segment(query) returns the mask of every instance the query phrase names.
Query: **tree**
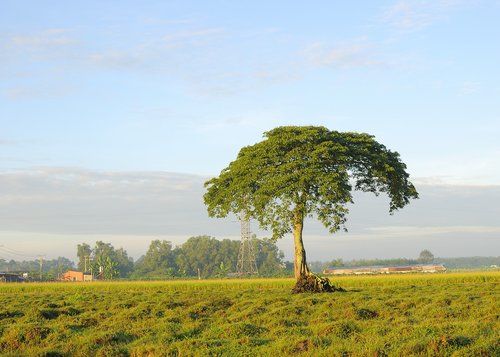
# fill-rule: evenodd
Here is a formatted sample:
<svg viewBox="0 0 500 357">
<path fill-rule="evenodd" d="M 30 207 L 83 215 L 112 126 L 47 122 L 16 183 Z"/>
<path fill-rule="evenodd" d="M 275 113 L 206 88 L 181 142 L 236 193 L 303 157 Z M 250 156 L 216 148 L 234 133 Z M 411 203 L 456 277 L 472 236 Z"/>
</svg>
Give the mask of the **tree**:
<svg viewBox="0 0 500 357">
<path fill-rule="evenodd" d="M 274 242 L 269 239 L 265 238 L 261 240 L 255 238 L 255 235 L 253 238 L 253 242 L 256 248 L 256 263 L 258 268 L 258 272 L 260 276 L 275 276 L 284 273 L 284 263 L 283 261 L 284 255 L 275 244 Z"/>
<path fill-rule="evenodd" d="M 209 236 L 198 236 L 189 238 L 182 246 L 177 256 L 176 261 L 179 271 L 188 276 L 197 276 L 199 271 L 201 277 L 205 278 L 209 277 L 213 277 L 220 273 L 220 267 L 222 262 L 225 269 L 233 270 L 236 264 L 239 245 L 238 241 L 225 240 L 221 241 Z"/>
<path fill-rule="evenodd" d="M 433 263 L 434 259 L 434 255 L 428 250 L 426 249 L 422 251 L 421 251 L 419 255 L 418 262 L 422 264 L 429 264 Z"/>
<path fill-rule="evenodd" d="M 124 278 L 132 271 L 134 266 L 132 258 L 129 257 L 126 251 L 122 248 L 116 249 L 109 243 L 105 243 L 101 241 L 97 241 L 92 249 L 87 243 L 78 244 L 77 249 L 77 255 L 79 259 L 78 268 L 83 272 L 86 265 L 88 271 L 92 271 L 95 274 L 101 275 L 99 277 L 104 277 L 105 268 L 107 267 L 109 273 L 106 278 L 117 276 Z M 84 259 L 88 259 L 86 264 Z"/>
<path fill-rule="evenodd" d="M 292 232 L 295 245 L 294 260 L 294 271 L 297 282 L 294 291 L 335 291 L 328 279 L 315 276 L 307 265 L 302 235 L 305 217 L 314 215 L 332 233 L 344 228 L 348 211 L 348 204 L 353 203 L 352 189 L 375 193 L 385 192 L 390 198 L 389 210 L 390 214 L 408 204 L 410 200 L 418 197 L 418 193 L 409 179 L 405 164 L 400 160 L 398 153 L 389 150 L 370 135 L 361 133 L 331 131 L 324 127 L 304 126 L 306 127 L 287 126 L 276 128 L 264 134 L 265 140 L 241 149 L 236 159 L 217 176 L 205 183 L 206 191 L 204 199 L 210 217 L 225 217 L 230 213 L 241 214 L 257 220 L 262 228 L 272 230 L 274 241 Z"/>
<path fill-rule="evenodd" d="M 118 264 L 117 262 L 112 260 L 108 255 L 104 261 L 104 278 L 108 280 L 110 280 L 114 277 L 119 274 L 118 269 L 117 271 Z"/>
<path fill-rule="evenodd" d="M 170 278 L 176 275 L 177 268 L 175 262 L 175 252 L 172 248 L 171 242 L 164 240 L 153 240 L 150 244 L 148 251 L 140 260 L 136 262 L 136 267 L 134 273 L 134 277 L 141 278 Z"/>
<path fill-rule="evenodd" d="M 77 252 L 78 262 L 77 267 L 79 271 L 85 272 L 89 271 L 90 267 L 90 258 L 92 254 L 92 248 L 87 243 L 77 244 Z"/>
<path fill-rule="evenodd" d="M 46 272 L 48 276 L 55 278 L 59 278 L 62 274 L 68 270 L 74 269 L 74 263 L 70 259 L 63 257 L 58 257 L 57 259 L 47 260 L 43 261 L 43 268 Z"/>
<path fill-rule="evenodd" d="M 116 272 L 119 277 L 123 278 L 128 277 L 133 270 L 134 266 L 133 259 L 129 257 L 127 252 L 124 248 L 119 248 L 114 250 L 113 254 L 110 258 L 116 263 Z"/>
</svg>

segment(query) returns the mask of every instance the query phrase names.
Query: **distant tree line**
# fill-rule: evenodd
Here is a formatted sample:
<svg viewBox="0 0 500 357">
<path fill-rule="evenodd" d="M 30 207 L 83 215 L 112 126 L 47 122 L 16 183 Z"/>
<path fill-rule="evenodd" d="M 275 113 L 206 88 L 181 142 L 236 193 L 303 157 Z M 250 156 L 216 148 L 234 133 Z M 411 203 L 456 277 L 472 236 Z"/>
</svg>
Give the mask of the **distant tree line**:
<svg viewBox="0 0 500 357">
<path fill-rule="evenodd" d="M 469 269 L 492 268 L 500 268 L 500 257 L 477 257 L 469 257 L 447 258 L 436 258 L 439 262 L 443 264 L 449 269 Z"/>
<path fill-rule="evenodd" d="M 180 246 L 173 248 L 171 242 L 156 240 L 152 241 L 146 254 L 137 260 L 134 271 L 129 277 L 136 279 L 160 279 L 182 277 L 194 277 L 209 278 L 226 277 L 230 272 L 235 272 L 239 253 L 240 241 L 227 239 L 219 240 L 209 236 L 190 237 L 185 243 Z M 286 274 L 283 254 L 270 239 L 259 239 L 253 238 L 253 242 L 257 265 L 260 276 L 277 276 Z"/>
<path fill-rule="evenodd" d="M 310 262 L 310 269 L 316 272 L 320 272 L 328 268 L 338 267 L 369 266 L 400 266 L 420 264 L 442 264 L 449 269 L 479 269 L 500 267 L 500 257 L 471 257 L 449 258 L 434 257 L 434 255 L 428 250 L 422 250 L 417 258 L 376 259 L 357 259 L 346 261 L 338 258 L 328 262 L 320 261 Z"/>
<path fill-rule="evenodd" d="M 8 260 L 0 258 L 0 272 L 20 272 L 27 273 L 31 277 L 35 277 L 39 280 L 40 272 L 40 259 L 26 260 L 20 261 Z M 52 280 L 56 279 L 69 269 L 74 269 L 74 263 L 69 258 L 61 257 L 54 259 L 45 260 L 42 256 L 42 280 Z"/>
<path fill-rule="evenodd" d="M 239 254 L 240 241 L 227 239 L 221 240 L 204 235 L 189 238 L 184 244 L 174 247 L 170 241 L 162 240 L 152 240 L 146 253 L 134 262 L 125 249 L 121 248 L 115 248 L 112 244 L 98 241 L 92 246 L 87 243 L 77 244 L 77 261 L 75 265 L 71 260 L 62 257 L 50 260 L 43 260 L 42 271 L 44 280 L 54 280 L 61 276 L 64 272 L 75 269 L 92 274 L 96 277 L 107 280 L 112 279 L 164 279 L 197 277 L 206 278 L 221 278 L 235 272 Z M 259 276 L 287 276 L 292 274 L 293 266 L 289 263 L 284 261 L 284 255 L 270 239 L 257 239 L 254 235 L 252 242 L 254 249 Z M 39 259 L 17 262 L 19 261 L 0 259 L 0 271 L 7 272 L 26 272 L 37 280 L 40 274 L 40 263 Z"/>
<path fill-rule="evenodd" d="M 77 245 L 77 268 L 81 271 L 86 271 L 104 279 L 120 278 L 141 279 L 164 279 L 198 277 L 205 278 L 211 278 L 224 277 L 235 271 L 240 245 L 240 241 L 227 239 L 221 240 L 205 235 L 190 238 L 183 244 L 174 248 L 170 241 L 162 240 L 153 240 L 150 244 L 147 252 L 134 263 L 123 248 L 115 249 L 111 244 L 98 241 L 93 248 L 86 243 Z M 254 237 L 252 241 L 256 257 L 256 261 L 260 276 L 278 276 L 287 274 L 283 260 L 284 255 L 270 239 L 258 239 Z"/>
<path fill-rule="evenodd" d="M 117 249 L 109 243 L 97 241 L 93 247 L 86 243 L 78 244 L 77 249 L 78 260 L 76 264 L 64 256 L 54 259 L 42 259 L 42 280 L 55 280 L 68 270 L 76 269 L 89 272 L 104 279 L 134 279 L 141 280 L 185 278 L 199 277 L 204 278 L 223 278 L 236 271 L 240 241 L 227 239 L 221 240 L 205 235 L 190 238 L 183 244 L 174 248 L 171 242 L 164 240 L 152 240 L 146 253 L 135 262 L 122 247 Z M 500 257 L 435 258 L 429 250 L 423 250 L 418 258 L 378 259 L 366 259 L 345 261 L 338 258 L 328 262 L 320 261 L 309 262 L 311 271 L 320 272 L 329 267 L 356 266 L 391 266 L 436 263 L 443 264 L 449 269 L 479 269 L 500 267 Z M 270 239 L 258 239 L 254 237 L 253 242 L 259 276 L 293 276 L 293 263 L 284 260 L 284 255 Z M 25 272 L 35 279 L 40 277 L 40 259 L 18 261 L 0 258 L 0 272 Z"/>
<path fill-rule="evenodd" d="M 421 251 L 418 258 L 412 259 L 405 258 L 389 259 L 365 259 L 346 261 L 345 262 L 341 259 L 335 259 L 329 262 L 312 262 L 311 267 L 313 271 L 321 271 L 325 269 L 334 267 L 353 266 L 399 266 L 421 264 L 430 264 L 434 263 L 435 257 L 429 250 L 425 249 L 426 250 Z"/>
</svg>

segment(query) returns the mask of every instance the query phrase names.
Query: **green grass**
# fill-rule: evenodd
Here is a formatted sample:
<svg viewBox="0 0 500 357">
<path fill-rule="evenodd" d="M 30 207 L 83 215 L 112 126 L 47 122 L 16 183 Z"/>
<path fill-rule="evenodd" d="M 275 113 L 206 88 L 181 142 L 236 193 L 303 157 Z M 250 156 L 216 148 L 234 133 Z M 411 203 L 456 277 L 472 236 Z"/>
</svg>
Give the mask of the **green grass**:
<svg viewBox="0 0 500 357">
<path fill-rule="evenodd" d="M 0 354 L 6 356 L 180 356 L 221 355 L 276 356 L 301 354 L 316 356 L 500 356 L 499 327 L 500 273 L 477 273 L 403 275 L 333 278 L 335 283 L 350 291 L 346 293 L 294 295 L 290 293 L 294 281 L 290 279 L 276 279 L 146 282 L 20 284 L 0 284 Z"/>
</svg>

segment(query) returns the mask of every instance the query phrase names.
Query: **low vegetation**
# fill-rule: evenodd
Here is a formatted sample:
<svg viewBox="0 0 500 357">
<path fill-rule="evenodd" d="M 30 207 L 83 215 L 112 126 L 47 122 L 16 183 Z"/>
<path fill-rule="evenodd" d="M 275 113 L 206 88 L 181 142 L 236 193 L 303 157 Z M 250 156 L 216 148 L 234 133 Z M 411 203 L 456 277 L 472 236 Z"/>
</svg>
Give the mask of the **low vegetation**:
<svg viewBox="0 0 500 357">
<path fill-rule="evenodd" d="M 294 279 L 233 279 L 204 281 L 63 283 L 0 284 L 0 354 L 4 356 L 103 356 L 294 355 L 299 354 L 319 356 L 491 356 L 500 355 L 499 330 L 500 272 L 423 275 L 346 277 L 335 278 L 335 283 L 349 291 L 343 293 L 323 294 L 291 294 Z"/>
</svg>

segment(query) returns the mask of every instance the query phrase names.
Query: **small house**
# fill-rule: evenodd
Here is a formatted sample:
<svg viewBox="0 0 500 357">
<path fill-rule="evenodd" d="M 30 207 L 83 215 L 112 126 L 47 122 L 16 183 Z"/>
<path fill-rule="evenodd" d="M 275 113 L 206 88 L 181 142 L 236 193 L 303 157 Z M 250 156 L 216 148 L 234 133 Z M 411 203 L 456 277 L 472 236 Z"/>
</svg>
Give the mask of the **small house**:
<svg viewBox="0 0 500 357">
<path fill-rule="evenodd" d="M 93 280 L 91 274 L 86 274 L 82 272 L 78 271 L 74 271 L 70 270 L 63 274 L 61 278 L 62 281 L 72 281 L 76 282 L 91 281 Z"/>
</svg>

